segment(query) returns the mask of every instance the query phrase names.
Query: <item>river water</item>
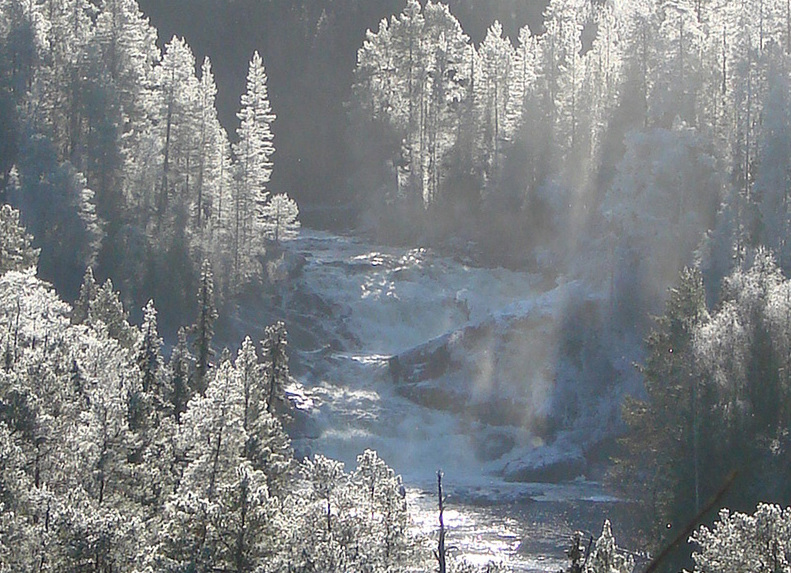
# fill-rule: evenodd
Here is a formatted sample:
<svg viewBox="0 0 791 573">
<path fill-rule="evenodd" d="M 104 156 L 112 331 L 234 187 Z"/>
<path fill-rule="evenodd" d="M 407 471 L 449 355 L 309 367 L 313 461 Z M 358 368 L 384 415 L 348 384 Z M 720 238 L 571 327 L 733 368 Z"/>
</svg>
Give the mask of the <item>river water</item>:
<svg viewBox="0 0 791 573">
<path fill-rule="evenodd" d="M 344 461 L 348 470 L 354 469 L 356 456 L 367 448 L 373 449 L 404 478 L 414 531 L 432 539 L 437 529 L 436 471 L 443 470 L 446 501 L 447 544 L 458 558 L 477 563 L 500 561 L 510 570 L 556 572 L 566 564 L 565 551 L 575 530 L 598 536 L 605 517 L 617 517 L 624 506 L 599 483 L 582 479 L 566 484 L 508 484 L 497 475 L 497 461 L 481 455 L 475 438 L 486 429 L 479 422 L 417 404 L 396 393 L 387 366 L 389 357 L 468 324 L 481 321 L 505 307 L 546 293 L 541 278 L 526 272 L 476 268 L 454 258 L 441 257 L 428 250 L 373 246 L 360 239 L 307 230 L 287 247 L 306 260 L 300 280 L 292 295 L 292 316 L 286 318 L 296 328 L 291 353 L 301 381 L 304 405 L 310 412 L 310 429 L 293 442 L 299 455 L 319 453 Z M 527 444 L 532 438 L 529 431 L 512 428 L 508 431 Z M 297 331 L 322 333 L 312 337 Z"/>
</svg>

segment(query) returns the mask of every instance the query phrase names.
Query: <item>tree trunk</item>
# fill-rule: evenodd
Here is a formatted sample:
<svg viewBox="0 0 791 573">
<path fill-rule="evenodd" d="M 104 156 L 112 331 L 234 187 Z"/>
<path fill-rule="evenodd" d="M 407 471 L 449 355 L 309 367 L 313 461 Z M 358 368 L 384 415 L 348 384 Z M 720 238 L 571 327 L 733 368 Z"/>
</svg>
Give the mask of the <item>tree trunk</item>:
<svg viewBox="0 0 791 573">
<path fill-rule="evenodd" d="M 242 488 L 242 493 L 241 508 L 239 531 L 237 535 L 235 554 L 236 573 L 242 573 L 244 570 L 244 539 L 246 528 L 246 517 L 248 506 L 248 498 L 247 483 L 243 479 Z"/>
<path fill-rule="evenodd" d="M 164 216 L 164 211 L 167 205 L 169 164 L 169 154 L 172 123 L 172 109 L 173 105 L 171 100 L 168 104 L 166 123 L 166 132 L 164 152 L 162 177 L 160 193 L 157 208 L 157 219 L 160 224 Z"/>
<path fill-rule="evenodd" d="M 435 556 L 438 562 L 439 569 L 439 573 L 446 573 L 446 560 L 445 537 L 443 497 L 442 488 L 442 472 L 438 470 L 437 474 L 439 513 L 439 522 L 440 526 L 439 535 L 438 548 L 435 552 Z"/>
</svg>

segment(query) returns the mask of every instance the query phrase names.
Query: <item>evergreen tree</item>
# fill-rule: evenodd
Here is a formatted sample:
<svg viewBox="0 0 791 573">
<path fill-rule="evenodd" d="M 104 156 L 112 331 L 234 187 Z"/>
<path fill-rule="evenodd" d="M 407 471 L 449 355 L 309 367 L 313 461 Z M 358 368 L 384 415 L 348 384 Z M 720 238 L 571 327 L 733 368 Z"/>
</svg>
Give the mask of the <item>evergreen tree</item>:
<svg viewBox="0 0 791 573">
<path fill-rule="evenodd" d="M 602 530 L 601 536 L 597 539 L 589 557 L 586 561 L 584 569 L 584 573 L 631 573 L 634 569 L 634 561 L 631 556 L 627 557 L 618 553 L 617 548 L 609 520 L 605 520 Z"/>
<path fill-rule="evenodd" d="M 783 269 L 791 269 L 791 249 L 789 249 L 788 239 L 791 228 L 791 212 L 789 212 L 789 197 L 791 197 L 791 164 L 789 158 L 791 151 L 791 103 L 788 97 L 788 84 L 784 74 L 777 74 L 777 77 L 771 79 L 772 85 L 764 110 L 764 131 L 761 144 L 761 161 L 753 188 L 754 201 L 757 203 L 760 220 L 757 230 L 757 240 L 775 253 Z"/>
<path fill-rule="evenodd" d="M 319 455 L 315 455 L 313 459 L 307 459 L 303 464 L 303 470 L 312 488 L 311 501 L 316 502 L 319 511 L 324 513 L 324 519 L 317 524 L 317 529 L 327 537 L 332 537 L 333 524 L 339 519 L 337 509 L 333 515 L 333 505 L 336 501 L 336 493 L 343 488 L 344 484 L 348 477 L 343 470 L 343 463 Z"/>
<path fill-rule="evenodd" d="M 495 21 L 489 29 L 486 38 L 478 49 L 481 64 L 480 77 L 476 84 L 479 93 L 476 97 L 476 102 L 481 108 L 482 145 L 484 152 L 485 170 L 490 177 L 498 177 L 500 168 L 503 144 L 513 135 L 513 126 L 507 111 L 509 107 L 509 80 L 512 75 L 515 55 L 514 50 L 508 38 L 504 37 L 501 24 Z"/>
<path fill-rule="evenodd" d="M 264 362 L 263 361 L 264 377 L 266 382 L 265 397 L 266 409 L 272 416 L 279 412 L 287 415 L 289 404 L 284 390 L 289 381 L 290 377 L 288 365 L 287 344 L 287 333 L 284 322 L 280 321 L 265 328 L 265 336 L 262 342 Z"/>
<path fill-rule="evenodd" d="M 134 329 L 128 322 L 126 313 L 118 293 L 114 289 L 112 281 L 108 278 L 98 290 L 95 298 L 89 305 L 87 323 L 96 328 L 106 328 L 109 336 L 117 341 L 125 348 L 132 348 L 136 342 L 137 334 Z"/>
<path fill-rule="evenodd" d="M 236 478 L 220 488 L 219 501 L 222 512 L 213 516 L 213 525 L 218 541 L 215 569 L 239 571 L 251 571 L 279 552 L 279 532 L 276 524 L 277 504 L 269 497 L 263 473 L 255 470 L 247 463 L 241 463 L 236 470 Z"/>
<path fill-rule="evenodd" d="M 249 432 L 254 422 L 258 417 L 265 404 L 265 398 L 262 369 L 259 363 L 254 344 L 249 337 L 245 337 L 237 354 L 234 364 L 242 385 L 243 401 L 243 423 L 245 430 Z"/>
<path fill-rule="evenodd" d="M 283 501 L 288 496 L 293 484 L 296 473 L 296 465 L 290 439 L 286 433 L 279 419 L 270 414 L 266 410 L 262 410 L 255 419 L 251 422 L 245 449 L 245 454 L 252 467 L 262 472 L 270 495 Z"/>
<path fill-rule="evenodd" d="M 141 335 L 137 347 L 136 359 L 139 371 L 143 399 L 148 407 L 153 409 L 157 414 L 157 418 L 169 409 L 169 400 L 173 393 L 166 385 L 168 381 L 161 350 L 163 342 L 158 333 L 157 324 L 157 312 L 151 299 L 143 309 L 143 322 L 141 326 Z"/>
<path fill-rule="evenodd" d="M 696 16 L 696 11 L 690 8 L 692 3 L 687 0 L 678 3 L 666 2 L 660 4 L 657 10 L 658 26 L 656 38 L 657 43 L 656 50 L 665 57 L 658 59 L 652 84 L 653 92 L 650 102 L 649 117 L 658 125 L 669 127 L 676 121 L 695 126 L 700 123 L 699 110 L 695 108 L 701 100 L 697 92 L 702 86 L 701 80 L 704 76 L 700 56 L 703 52 L 704 33 Z"/>
<path fill-rule="evenodd" d="M 243 425 L 243 400 L 240 380 L 231 363 L 225 360 L 218 368 L 209 382 L 204 395 L 196 395 L 190 400 L 180 428 L 180 439 L 189 463 L 176 491 L 167 502 L 164 513 L 163 535 L 159 551 L 166 567 L 190 567 L 209 570 L 218 567 L 224 548 L 223 529 L 218 521 L 232 518 L 230 511 L 226 517 L 222 499 L 228 488 L 232 489 L 237 477 L 236 471 L 241 462 L 246 435 Z"/>
<path fill-rule="evenodd" d="M 186 411 L 187 404 L 192 396 L 190 388 L 190 381 L 194 375 L 194 359 L 190 354 L 188 346 L 186 329 L 180 328 L 178 332 L 178 341 L 172 352 L 168 366 L 168 372 L 171 378 L 169 386 L 172 392 L 170 399 L 172 409 L 176 422 L 180 422 L 181 415 Z"/>
<path fill-rule="evenodd" d="M 509 91 L 506 111 L 508 120 L 514 127 L 517 132 L 525 119 L 525 114 L 528 110 L 530 96 L 535 87 L 536 76 L 537 40 L 528 26 L 523 26 L 519 32 L 517 46 L 513 54 L 513 60 L 510 70 L 510 76 L 508 80 L 508 87 Z"/>
<path fill-rule="evenodd" d="M 285 194 L 279 194 L 273 196 L 261 210 L 261 217 L 263 221 L 263 225 L 262 232 L 266 238 L 278 244 L 282 241 L 286 241 L 291 240 L 297 237 L 300 224 L 298 218 L 299 212 L 297 204 Z"/>
<path fill-rule="evenodd" d="M 237 176 L 236 195 L 234 199 L 234 220 L 233 237 L 234 275 L 239 281 L 251 273 L 255 256 L 261 251 L 260 236 L 260 220 L 256 216 L 256 211 L 264 205 L 269 195 L 267 187 L 272 171 L 272 163 L 271 158 L 275 150 L 271 125 L 275 118 L 269 103 L 266 72 L 260 55 L 255 52 L 250 63 L 247 80 L 247 89 L 241 100 L 241 110 L 238 115 L 241 124 L 237 132 L 239 140 L 234 149 L 236 160 Z"/>
<path fill-rule="evenodd" d="M 78 173 L 70 162 L 60 162 L 55 149 L 50 141 L 42 135 L 33 135 L 21 141 L 17 174 L 7 192 L 7 201 L 19 209 L 25 226 L 35 238 L 34 243 L 42 248 L 39 263 L 42 277 L 50 280 L 71 296 L 76 296 L 81 275 L 86 266 L 93 264 L 102 239 L 102 233 L 96 211 L 93 191 L 88 188 L 84 175 Z"/>
<path fill-rule="evenodd" d="M 102 257 L 112 268 L 107 270 L 119 270 L 125 266 L 124 261 L 114 261 L 111 249 L 118 249 L 123 237 L 119 219 L 126 215 L 126 208 L 138 209 L 135 215 L 145 214 L 142 197 L 147 197 L 153 187 L 160 163 L 157 159 L 162 144 L 156 134 L 155 123 L 161 124 L 157 111 L 154 70 L 162 55 L 156 44 L 156 32 L 140 10 L 136 0 L 99 0 L 95 23 L 94 43 L 101 57 L 104 74 L 104 85 L 113 87 L 112 101 L 116 101 L 117 144 L 118 166 L 101 158 L 95 184 L 97 212 L 100 217 L 109 222 L 107 247 Z M 107 145 L 98 151 L 110 151 Z"/>
<path fill-rule="evenodd" d="M 410 0 L 401 14 L 381 22 L 376 33 L 369 31 L 359 52 L 354 84 L 358 103 L 371 119 L 387 126 L 399 148 L 387 149 L 387 153 L 400 156 L 379 158 L 396 165 L 396 192 L 388 190 L 386 200 L 410 207 L 417 206 L 428 207 L 440 198 L 448 156 L 459 136 L 464 106 L 471 79 L 470 57 L 474 57 L 474 53 L 459 23 L 445 5 L 429 1 L 423 9 L 417 0 Z"/>
<path fill-rule="evenodd" d="M 788 569 L 791 550 L 788 543 L 791 538 L 791 508 L 782 509 L 779 505 L 760 503 L 753 514 L 734 512 L 725 509 L 721 510 L 718 517 L 712 528 L 701 526 L 689 540 L 697 545 L 693 557 L 695 564 L 694 572 L 724 573 L 730 571 L 747 571 L 755 568 L 757 564 L 764 564 L 769 570 L 782 571 Z"/>
<path fill-rule="evenodd" d="M 42 554 L 43 541 L 40 529 L 28 519 L 33 499 L 29 492 L 34 489 L 25 470 L 25 457 L 21 449 L 14 443 L 14 439 L 6 425 L 0 422 L 0 562 L 8 571 L 17 570 L 22 571 L 34 569 L 46 556 Z"/>
<path fill-rule="evenodd" d="M 0 236 L 3 240 L 0 244 L 0 274 L 13 270 L 22 270 L 32 267 L 36 267 L 38 263 L 39 250 L 32 247 L 32 237 L 26 233 L 25 229 L 19 222 L 19 212 L 9 205 L 1 205 L 0 210 Z"/>
<path fill-rule="evenodd" d="M 244 455 L 254 469 L 263 472 L 269 495 L 283 499 L 288 491 L 294 463 L 290 442 L 280 423 L 267 409 L 267 400 L 268 390 L 265 370 L 259 362 L 254 346 L 250 338 L 246 337 L 237 355 L 234 365 L 235 370 L 241 382 L 243 399 L 243 425 L 248 437 L 244 449 Z"/>
<path fill-rule="evenodd" d="M 232 479 L 242 455 L 246 438 L 243 423 L 243 397 L 239 377 L 230 362 L 223 362 L 207 387 L 205 396 L 195 395 L 190 403 L 182 425 L 185 439 L 191 449 L 190 457 L 193 461 L 187 469 L 182 484 L 197 494 L 210 500 L 215 500 L 221 484 L 227 479 Z"/>
<path fill-rule="evenodd" d="M 192 386 L 193 391 L 201 395 L 205 392 L 208 382 L 208 375 L 211 359 L 214 354 L 211 344 L 214 333 L 214 324 L 218 316 L 215 304 L 213 274 L 209 261 L 205 260 L 202 266 L 199 287 L 197 296 L 198 302 L 198 318 L 192 327 L 193 343 L 193 348 L 195 352 L 195 368 Z"/>
<path fill-rule="evenodd" d="M 83 78 L 87 78 L 91 55 L 87 49 L 94 31 L 92 20 L 93 5 L 85 0 L 48 0 L 43 3 L 42 9 L 48 23 L 46 49 L 48 66 L 41 66 L 37 79 L 40 86 L 42 104 L 38 111 L 49 124 L 53 142 L 61 159 L 68 159 L 79 165 L 84 144 L 83 121 Z"/>
<path fill-rule="evenodd" d="M 429 206 L 438 202 L 445 191 L 443 186 L 449 171 L 448 158 L 454 146 L 458 144 L 463 109 L 468 105 L 468 86 L 471 82 L 469 60 L 474 51 L 458 20 L 452 15 L 447 5 L 436 2 L 427 2 L 423 11 L 425 26 L 424 49 L 426 53 L 429 79 L 426 85 L 424 123 L 421 148 L 422 194 L 424 206 Z"/>
<path fill-rule="evenodd" d="M 96 298 L 98 292 L 98 288 L 94 277 L 92 267 L 88 266 L 86 269 L 80 289 L 78 299 L 73 303 L 71 320 L 73 324 L 82 324 L 87 320 L 90 307 L 93 302 Z"/>
<path fill-rule="evenodd" d="M 193 214 L 195 218 L 194 227 L 200 231 L 207 225 L 212 223 L 219 228 L 219 221 L 223 220 L 223 209 L 228 210 L 228 205 L 223 206 L 223 202 L 227 203 L 229 199 L 223 196 L 229 194 L 230 159 L 227 147 L 227 136 L 219 122 L 215 103 L 217 90 L 210 60 L 206 58 L 202 64 L 198 90 L 198 127 L 196 196 L 194 201 Z"/>
<path fill-rule="evenodd" d="M 695 269 L 683 269 L 677 286 L 670 293 L 665 312 L 647 339 L 647 360 L 642 368 L 648 400 L 644 402 L 631 399 L 626 401 L 623 412 L 629 431 L 623 442 L 627 452 L 618 462 L 617 473 L 640 499 L 646 511 L 647 522 L 642 525 L 652 528 L 650 536 L 658 542 L 666 533 L 665 523 L 684 523 L 692 518 L 717 485 L 708 481 L 704 485 L 701 467 L 702 452 L 707 451 L 701 442 L 700 416 L 707 410 L 709 396 L 698 375 L 693 347 L 696 332 L 708 319 L 701 273 Z"/>
<path fill-rule="evenodd" d="M 192 199 L 190 186 L 199 178 L 193 175 L 193 170 L 200 164 L 200 160 L 193 162 L 197 151 L 195 147 L 195 133 L 199 130 L 200 98 L 198 81 L 195 75 L 195 59 L 189 47 L 183 39 L 175 37 L 165 47 L 161 65 L 156 69 L 158 86 L 161 91 L 163 109 L 160 116 L 164 118 L 161 179 L 155 209 L 158 224 L 167 228 L 172 224 L 169 219 L 175 216 L 177 224 L 183 225 L 187 224 L 185 211 L 189 211 Z"/>
<path fill-rule="evenodd" d="M 351 482 L 361 488 L 361 499 L 359 503 L 370 510 L 370 520 L 365 528 L 366 536 L 365 542 L 370 548 L 371 558 L 385 564 L 397 564 L 403 560 L 407 550 L 407 519 L 405 492 L 400 476 L 396 476 L 393 470 L 372 450 L 367 450 L 357 457 L 357 467 L 351 478 Z"/>
</svg>

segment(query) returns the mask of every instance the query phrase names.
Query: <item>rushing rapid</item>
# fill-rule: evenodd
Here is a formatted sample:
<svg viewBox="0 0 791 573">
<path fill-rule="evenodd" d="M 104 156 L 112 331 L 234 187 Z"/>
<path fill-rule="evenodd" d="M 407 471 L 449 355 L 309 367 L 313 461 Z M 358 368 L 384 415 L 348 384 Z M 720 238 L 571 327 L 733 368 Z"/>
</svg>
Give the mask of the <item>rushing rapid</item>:
<svg viewBox="0 0 791 573">
<path fill-rule="evenodd" d="M 304 260 L 299 281 L 292 289 L 287 318 L 296 333 L 291 346 L 294 364 L 302 387 L 294 390 L 306 414 L 303 426 L 294 441 L 298 456 L 320 453 L 344 461 L 350 470 L 360 452 L 372 448 L 405 479 L 414 529 L 431 537 L 437 530 L 436 471 L 443 470 L 447 497 L 448 545 L 461 557 L 471 562 L 501 561 L 511 569 L 521 571 L 557 571 L 564 563 L 564 550 L 573 531 L 580 529 L 597 534 L 604 516 L 616 501 L 597 484 L 581 478 L 564 484 L 510 483 L 501 478 L 503 459 L 482 452 L 481 437 L 492 431 L 485 423 L 450 410 L 427 407 L 403 396 L 394 385 L 388 362 L 392 356 L 469 325 L 480 323 L 514 306 L 524 306 L 548 294 L 537 277 L 527 272 L 476 268 L 458 259 L 439 256 L 429 250 L 373 247 L 362 240 L 306 230 L 288 247 L 291 254 Z M 506 427 L 496 430 L 519 448 L 530 448 L 539 440 L 526 428 Z"/>
</svg>

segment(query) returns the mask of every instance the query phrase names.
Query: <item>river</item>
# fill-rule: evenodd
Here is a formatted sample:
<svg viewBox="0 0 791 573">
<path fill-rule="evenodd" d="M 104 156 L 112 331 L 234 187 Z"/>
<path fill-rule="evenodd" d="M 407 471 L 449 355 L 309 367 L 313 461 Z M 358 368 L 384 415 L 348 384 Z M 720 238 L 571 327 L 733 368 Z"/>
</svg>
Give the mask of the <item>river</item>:
<svg viewBox="0 0 791 573">
<path fill-rule="evenodd" d="M 605 517 L 618 515 L 623 505 L 599 483 L 581 478 L 565 484 L 507 483 L 497 475 L 498 460 L 482 453 L 478 437 L 488 429 L 482 423 L 454 413 L 425 407 L 398 394 L 388 371 L 389 357 L 471 323 L 480 322 L 504 308 L 547 294 L 544 280 L 528 272 L 477 268 L 460 259 L 440 256 L 429 250 L 374 246 L 360 239 L 304 229 L 300 237 L 288 245 L 289 252 L 305 260 L 300 279 L 284 302 L 293 339 L 291 352 L 300 383 L 303 405 L 310 413 L 310 428 L 293 442 L 298 455 L 320 453 L 343 461 L 349 470 L 354 469 L 356 456 L 368 447 L 375 450 L 405 481 L 414 530 L 431 538 L 437 531 L 436 471 L 443 470 L 446 495 L 447 544 L 458 557 L 476 563 L 501 561 L 508 570 L 556 572 L 566 564 L 565 551 L 575 530 L 598 535 Z M 508 428 L 517 443 L 535 439 L 527 429 Z"/>
</svg>

